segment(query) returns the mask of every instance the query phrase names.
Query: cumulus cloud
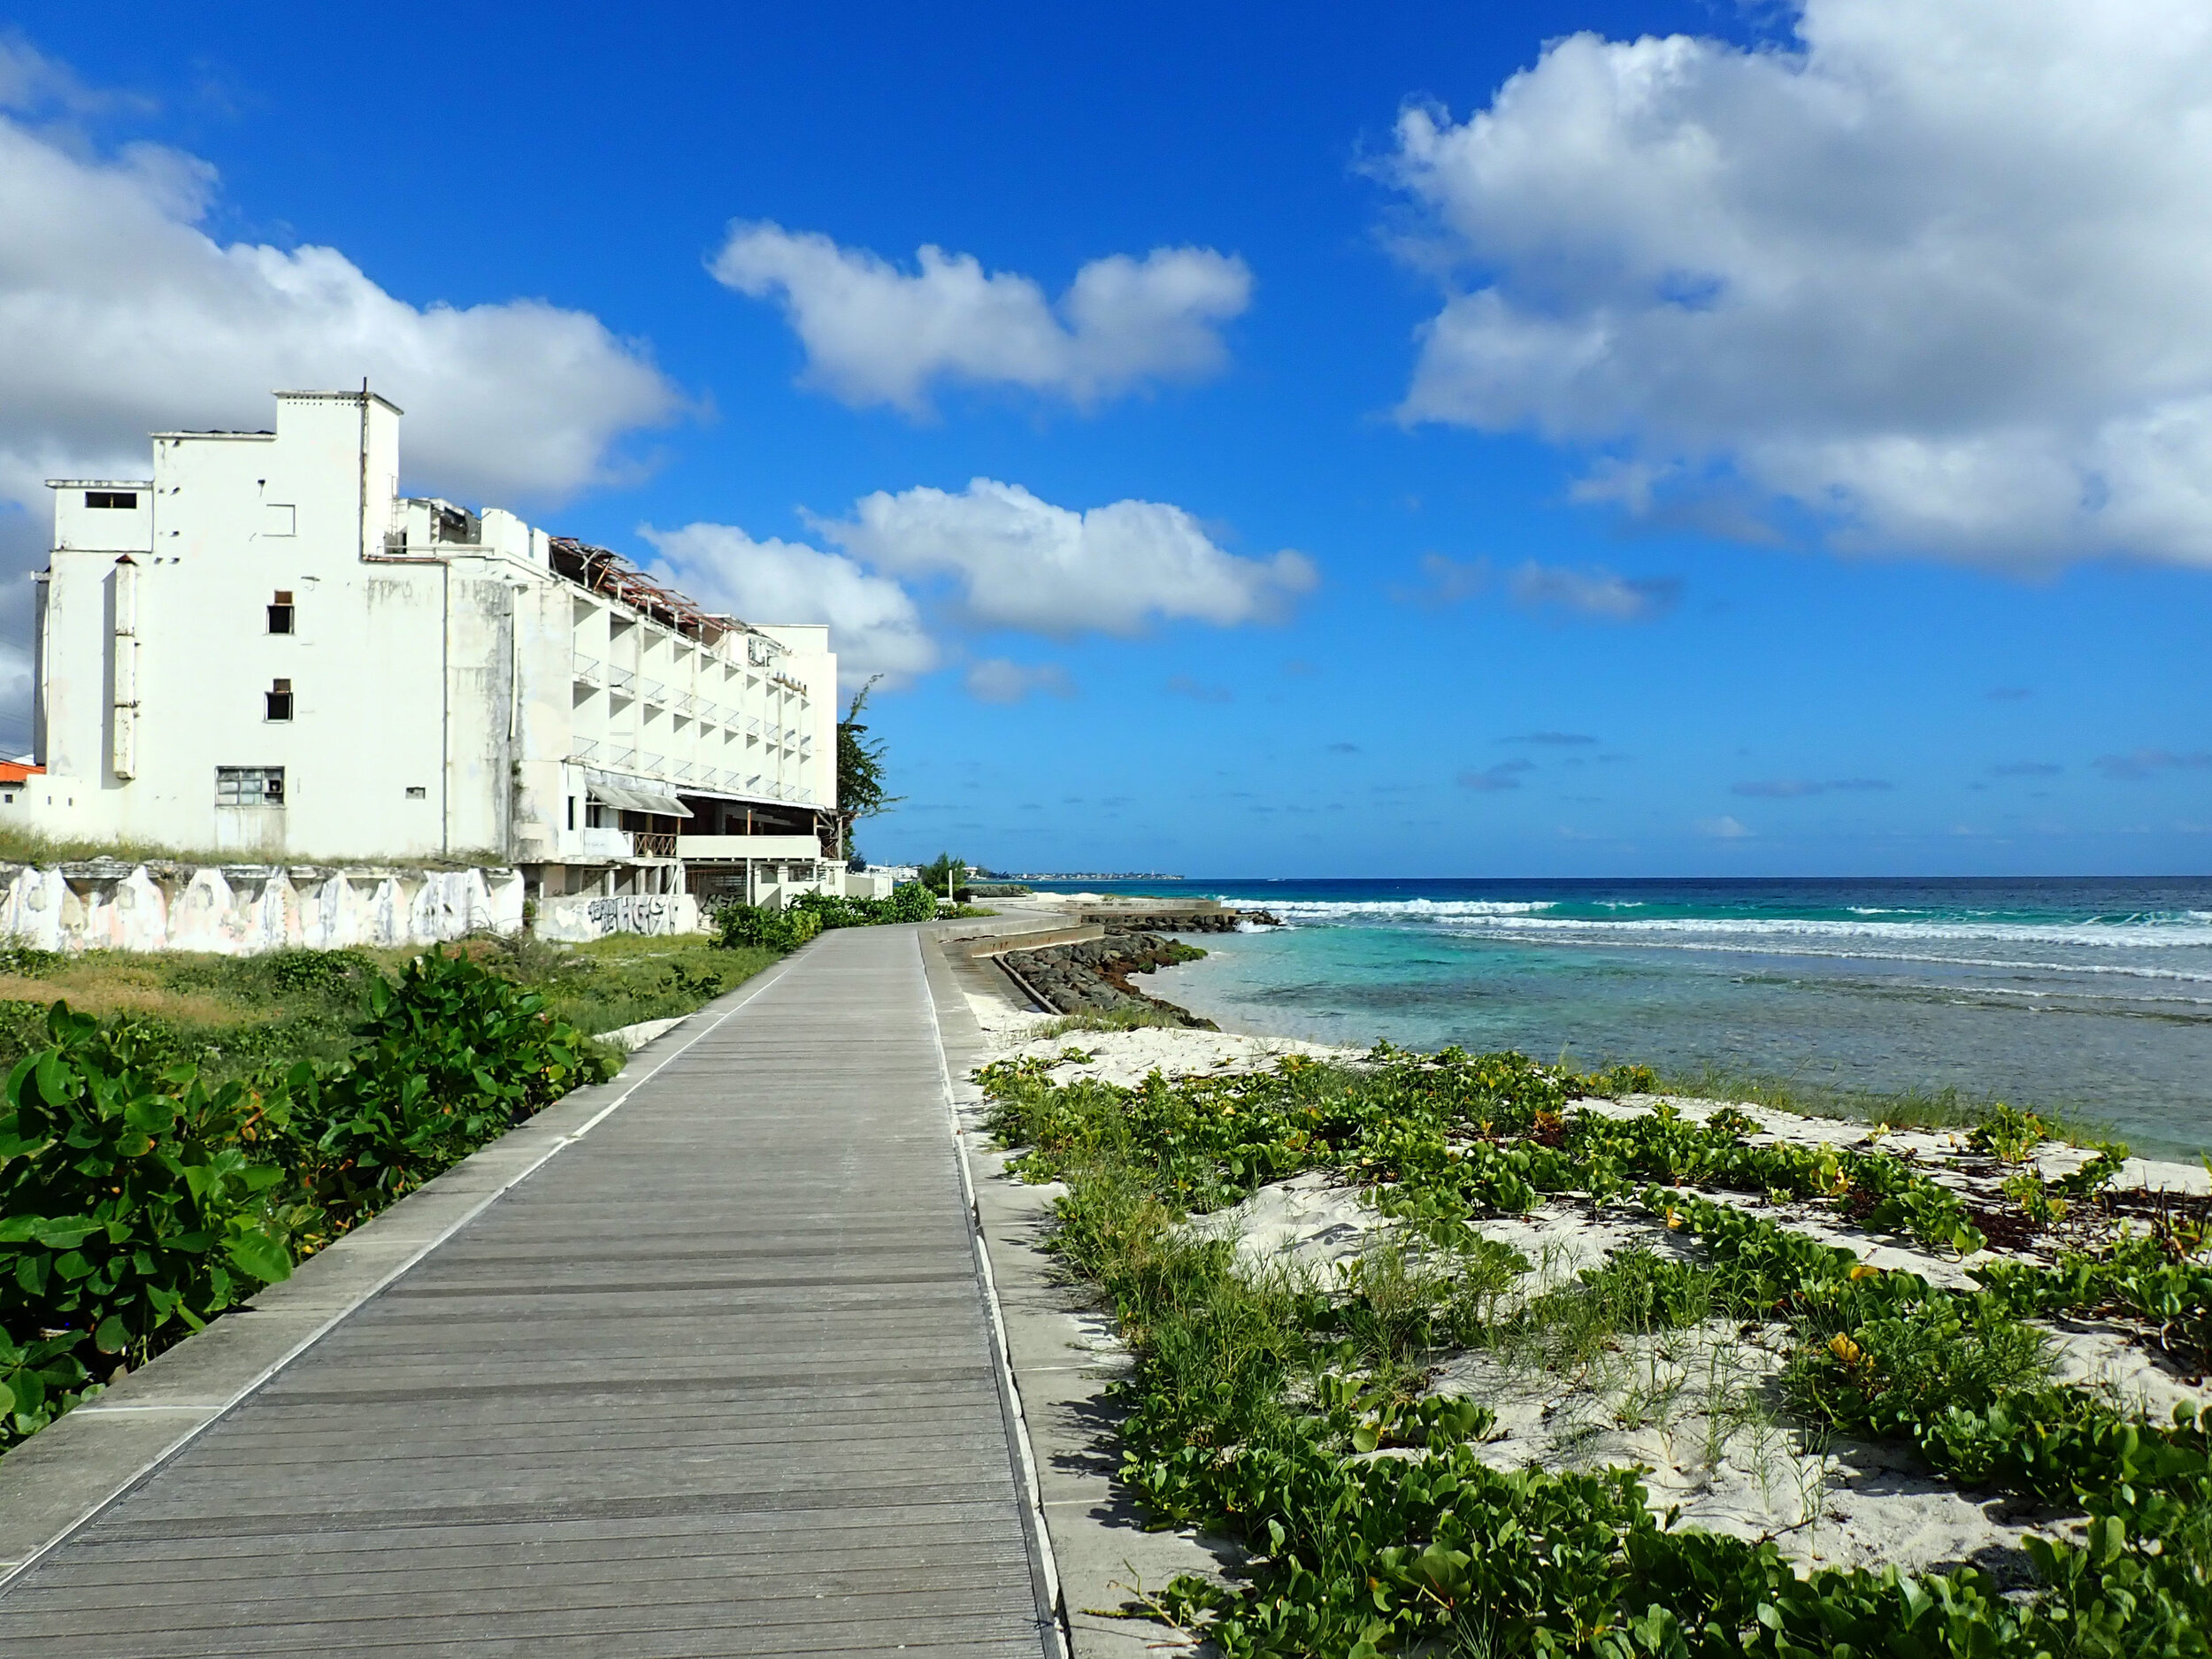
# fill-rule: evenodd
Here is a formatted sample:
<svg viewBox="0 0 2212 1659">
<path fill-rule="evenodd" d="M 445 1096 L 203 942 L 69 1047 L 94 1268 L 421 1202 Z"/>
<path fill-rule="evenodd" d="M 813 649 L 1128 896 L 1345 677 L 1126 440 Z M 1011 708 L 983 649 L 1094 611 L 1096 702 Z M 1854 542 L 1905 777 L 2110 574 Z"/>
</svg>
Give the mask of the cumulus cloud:
<svg viewBox="0 0 2212 1659">
<path fill-rule="evenodd" d="M 1725 840 L 1745 839 L 1751 836 L 1754 832 L 1732 817 L 1724 816 L 1697 820 L 1694 826 L 1700 834 L 1709 838 Z"/>
<path fill-rule="evenodd" d="M 880 673 L 896 683 L 934 667 L 941 655 L 910 595 L 895 582 L 866 571 L 849 557 L 780 540 L 756 541 L 737 526 L 695 522 L 673 531 L 642 526 L 640 533 L 658 552 L 651 572 L 713 608 L 756 623 L 827 622 L 841 680 L 856 685 Z"/>
<path fill-rule="evenodd" d="M 1484 793 L 1517 789 L 1522 787 L 1520 775 L 1533 769 L 1532 763 L 1525 759 L 1515 759 L 1482 769 L 1470 769 L 1458 773 L 1455 782 L 1463 788 Z"/>
<path fill-rule="evenodd" d="M 1765 780 L 1738 782 L 1732 787 L 1732 793 L 1748 797 L 1784 799 L 1818 795 L 1832 793 L 1859 793 L 1889 791 L 1893 786 L 1886 780 L 1861 778 L 1824 780 L 1793 779 Z"/>
<path fill-rule="evenodd" d="M 972 664 L 964 678 L 970 695 L 985 703 L 1010 705 L 1023 701 L 1033 693 L 1042 693 L 1064 699 L 1075 695 L 1074 683 L 1062 666 L 1056 664 L 1024 664 L 1002 658 L 987 658 Z"/>
<path fill-rule="evenodd" d="M 1424 334 L 1402 418 L 1535 433 L 1604 450 L 1614 495 L 1744 486 L 1826 518 L 1845 545 L 1910 550 L 2025 568 L 2108 552 L 2212 565 L 2212 12 L 2185 0 L 1802 0 L 1793 50 L 1750 49 L 1679 35 L 1617 42 L 1586 32 L 1555 42 L 1471 119 L 1419 107 L 1402 114 L 1387 173 L 1425 212 L 1425 234 L 1408 255 L 1457 276 Z"/>
<path fill-rule="evenodd" d="M 108 156 L 0 114 L 0 496 L 44 512 L 43 476 L 146 469 L 149 430 L 173 427 L 266 427 L 273 415 L 272 389 L 373 385 L 406 410 L 402 444 L 410 478 L 472 501 L 526 502 L 559 498 L 626 471 L 618 449 L 624 434 L 668 419 L 683 407 L 680 395 L 637 343 L 618 338 L 594 316 L 531 297 L 470 306 L 417 305 L 388 294 L 336 249 L 217 242 L 202 229 L 219 182 L 209 164 L 172 149 L 137 143 Z M 0 95 L 88 97 L 51 65 L 0 43 Z"/>
<path fill-rule="evenodd" d="M 886 673 L 895 684 L 936 666 L 947 656 L 933 635 L 945 629 L 1004 627 L 1063 638 L 1090 630 L 1127 636 L 1158 620 L 1190 620 L 1224 626 L 1277 619 L 1317 578 L 1310 562 L 1292 550 L 1258 560 L 1233 556 L 1216 545 L 1187 511 L 1168 504 L 1127 500 L 1081 512 L 1052 504 L 1018 487 L 979 479 L 959 495 L 928 488 L 864 496 L 844 519 L 809 518 L 833 550 L 773 539 L 757 540 L 735 526 L 702 522 L 676 530 L 641 529 L 659 555 L 655 571 L 709 603 L 754 621 L 828 620 L 842 678 Z M 1025 668 L 1006 658 L 977 661 L 965 676 L 970 692 L 987 702 L 1012 703 L 1033 692 L 1070 696 L 1073 685 L 1057 665 Z M 918 585 L 939 583 L 950 591 L 934 594 Z"/>
<path fill-rule="evenodd" d="M 910 273 L 867 250 L 841 247 L 826 235 L 739 221 L 710 266 L 717 280 L 749 297 L 777 299 L 808 353 L 807 380 L 852 405 L 887 404 L 915 415 L 927 413 L 932 385 L 945 380 L 1011 386 L 1087 405 L 1155 380 L 1199 379 L 1218 372 L 1227 361 L 1219 327 L 1246 310 L 1252 288 L 1250 273 L 1240 259 L 1200 247 L 1158 248 L 1140 260 L 1118 254 L 1084 265 L 1056 304 L 1030 276 L 986 272 L 976 257 L 924 245 Z"/>
<path fill-rule="evenodd" d="M 1194 620 L 1223 626 L 1275 619 L 1317 580 L 1314 565 L 1303 555 L 1286 549 L 1263 560 L 1233 556 L 1217 546 L 1188 512 L 1173 505 L 1129 499 L 1080 512 L 1046 502 L 1019 487 L 978 478 L 960 495 L 922 487 L 895 495 L 879 491 L 859 501 L 847 521 L 815 521 L 821 534 L 877 568 L 903 577 L 951 579 L 969 621 L 1064 635 L 1092 630 L 1127 636 L 1157 620 Z"/>
<path fill-rule="evenodd" d="M 2092 764 L 2108 780 L 2124 781 L 2142 781 L 2160 772 L 2177 771 L 2197 771 L 2212 769 L 2212 752 L 2198 751 L 2178 753 L 2154 748 L 2139 748 L 2128 753 L 2099 757 Z"/>
<path fill-rule="evenodd" d="M 1649 620 L 1671 610 L 1680 598 L 1683 582 L 1672 577 L 1628 578 L 1601 568 L 1581 569 L 1548 565 L 1532 560 L 1500 572 L 1486 557 L 1463 563 L 1431 552 L 1421 558 L 1422 587 L 1394 589 L 1394 597 L 1437 609 L 1496 590 L 1526 611 L 1565 613 L 1592 619 L 1626 622 Z"/>
</svg>

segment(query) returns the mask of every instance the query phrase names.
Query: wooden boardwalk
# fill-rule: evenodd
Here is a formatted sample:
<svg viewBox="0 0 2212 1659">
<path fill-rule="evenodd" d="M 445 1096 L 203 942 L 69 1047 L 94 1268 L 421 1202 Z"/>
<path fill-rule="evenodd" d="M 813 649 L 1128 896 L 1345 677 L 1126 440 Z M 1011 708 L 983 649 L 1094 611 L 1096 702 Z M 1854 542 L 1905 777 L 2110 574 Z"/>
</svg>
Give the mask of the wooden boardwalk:
<svg viewBox="0 0 2212 1659">
<path fill-rule="evenodd" d="M 296 1654 L 580 1656 L 866 1654 L 1035 1659 L 1054 1647 L 947 1114 L 938 1042 L 914 930 L 887 927 L 829 933 L 669 1063 L 583 1139 L 550 1159 L 0 1593 L 0 1654 L 70 1659 Z"/>
</svg>

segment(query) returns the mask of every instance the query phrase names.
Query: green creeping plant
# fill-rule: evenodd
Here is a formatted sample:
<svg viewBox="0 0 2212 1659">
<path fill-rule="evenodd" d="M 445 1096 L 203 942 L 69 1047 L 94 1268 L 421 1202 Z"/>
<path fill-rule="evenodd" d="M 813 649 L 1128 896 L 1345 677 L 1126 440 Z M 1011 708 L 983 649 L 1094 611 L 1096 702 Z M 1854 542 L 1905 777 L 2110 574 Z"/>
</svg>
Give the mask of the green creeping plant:
<svg viewBox="0 0 2212 1659">
<path fill-rule="evenodd" d="M 280 1167 L 252 1156 L 248 1133 L 289 1109 L 285 1094 L 232 1081 L 211 1093 L 188 1067 L 153 1071 L 140 1064 L 133 1040 L 57 1002 L 49 1014 L 50 1046 L 12 1068 L 0 1111 L 0 1368 L 8 1396 L 0 1405 L 11 1437 L 30 1432 L 74 1401 L 99 1370 L 139 1363 L 175 1334 L 195 1329 L 255 1289 L 288 1276 L 293 1262 L 283 1231 L 268 1221 L 266 1197 L 284 1179 Z"/>
<path fill-rule="evenodd" d="M 1970 1252 L 1982 1243 L 1956 1196 L 1901 1159 L 1877 1153 L 1744 1144 L 1756 1125 L 1739 1112 L 1694 1124 L 1664 1110 L 1626 1120 L 1568 1110 L 1586 1083 L 1514 1056 L 1415 1056 L 1379 1048 L 1363 1073 L 1297 1062 L 1253 1076 L 1119 1088 L 1082 1079 L 1055 1086 L 1042 1064 L 1004 1063 L 980 1072 L 1002 1140 L 1025 1148 L 1025 1171 L 1068 1184 L 1056 1207 L 1060 1248 L 1114 1302 L 1136 1358 L 1122 1435 L 1125 1485 L 1156 1524 L 1196 1526 L 1240 1538 L 1254 1554 L 1235 1586 L 1178 1579 L 1157 1604 L 1232 1655 L 1372 1655 L 1414 1651 L 1668 1659 L 1900 1655 L 1910 1659 L 2212 1655 L 2204 1635 L 2212 1562 L 2212 1486 L 2201 1421 L 2161 1427 L 2123 1420 L 2081 1391 L 2018 1385 L 2036 1369 L 2020 1348 L 2022 1310 L 2122 1292 L 2151 1310 L 2188 1302 L 2190 1266 L 2121 1253 L 2103 1281 L 2092 1266 L 1983 1272 L 1981 1290 L 1948 1292 L 1673 1184 L 1831 1202 L 1865 1225 L 1904 1229 L 1928 1247 Z M 2080 1506 L 2093 1517 L 2080 1546 L 2030 1540 L 2041 1590 L 2008 1595 L 1981 1572 L 1819 1571 L 1803 1579 L 1773 1547 L 1678 1527 L 1650 1512 L 1634 1470 L 1555 1473 L 1490 1469 L 1472 1444 L 1489 1426 L 1479 1403 L 1406 1395 L 1400 1384 L 1344 1372 L 1344 1306 L 1374 1288 L 1348 1272 L 1333 1298 L 1245 1281 L 1225 1241 L 1192 1238 L 1177 1223 L 1300 1167 L 1350 1170 L 1421 1244 L 1486 1273 L 1471 1218 L 1566 1194 L 1640 1200 L 1673 1230 L 1696 1239 L 1710 1267 L 1663 1262 L 1622 1269 L 1655 1317 L 1697 1317 L 1702 1305 L 1797 1322 L 1805 1341 L 1792 1379 L 1816 1413 L 1909 1440 L 1961 1478 Z"/>
</svg>

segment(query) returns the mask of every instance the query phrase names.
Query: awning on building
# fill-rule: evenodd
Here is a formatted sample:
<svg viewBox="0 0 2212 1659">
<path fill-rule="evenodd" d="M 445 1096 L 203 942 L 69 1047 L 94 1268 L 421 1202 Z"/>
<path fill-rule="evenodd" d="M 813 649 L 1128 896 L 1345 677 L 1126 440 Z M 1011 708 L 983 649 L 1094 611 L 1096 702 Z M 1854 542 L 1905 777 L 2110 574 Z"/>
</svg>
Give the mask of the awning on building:
<svg viewBox="0 0 2212 1659">
<path fill-rule="evenodd" d="M 621 810 L 657 815 L 689 818 L 694 815 L 673 794 L 664 795 L 629 786 L 618 787 L 595 780 L 587 780 L 587 794 L 590 800 Z"/>
</svg>

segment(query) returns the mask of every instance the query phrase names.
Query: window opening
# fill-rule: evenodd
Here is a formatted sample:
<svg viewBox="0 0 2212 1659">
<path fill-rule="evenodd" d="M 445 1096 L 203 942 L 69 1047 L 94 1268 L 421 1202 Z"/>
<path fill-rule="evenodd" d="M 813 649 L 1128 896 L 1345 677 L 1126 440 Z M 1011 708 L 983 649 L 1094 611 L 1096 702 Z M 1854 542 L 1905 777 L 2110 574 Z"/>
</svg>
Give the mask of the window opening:
<svg viewBox="0 0 2212 1659">
<path fill-rule="evenodd" d="M 282 806 L 285 801 L 285 769 L 281 767 L 221 766 L 216 767 L 216 798 L 218 806 L 250 807 Z"/>
<path fill-rule="evenodd" d="M 415 800 L 426 800 L 426 786 L 410 786 L 405 788 L 406 798 Z"/>
<path fill-rule="evenodd" d="M 128 491 L 110 491 L 94 490 L 85 494 L 85 506 L 89 509 L 135 510 L 138 504 L 137 492 Z"/>
<path fill-rule="evenodd" d="M 293 703 L 292 682 L 288 679 L 278 679 L 272 681 L 271 688 L 265 695 L 265 717 L 268 721 L 290 721 L 293 718 Z"/>
<path fill-rule="evenodd" d="M 295 614 L 294 595 L 292 590 L 275 590 L 273 601 L 267 607 L 267 630 L 270 634 L 289 635 L 295 633 Z"/>
</svg>

